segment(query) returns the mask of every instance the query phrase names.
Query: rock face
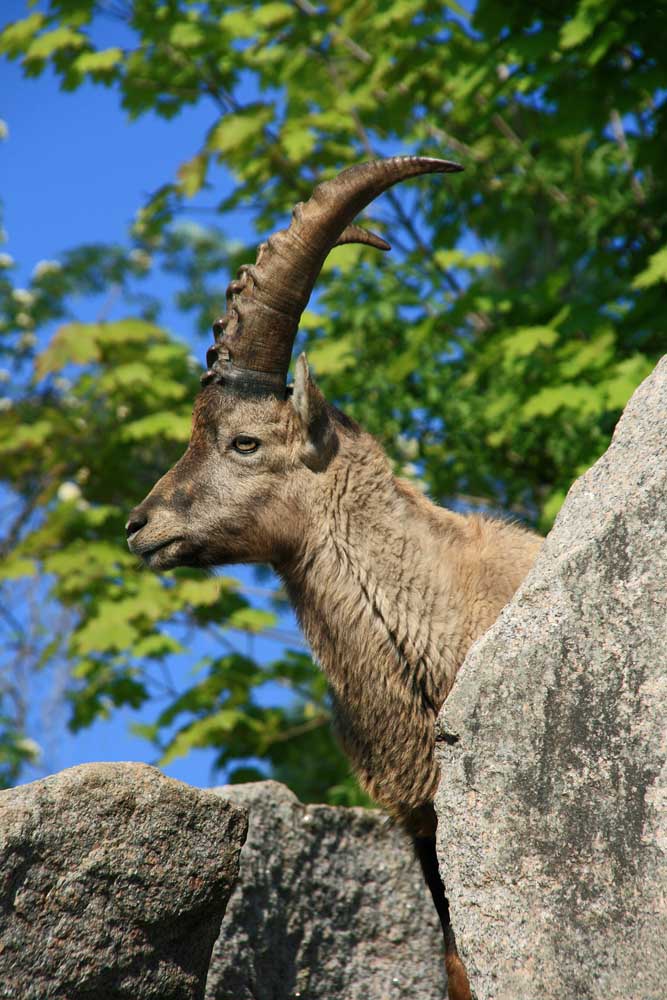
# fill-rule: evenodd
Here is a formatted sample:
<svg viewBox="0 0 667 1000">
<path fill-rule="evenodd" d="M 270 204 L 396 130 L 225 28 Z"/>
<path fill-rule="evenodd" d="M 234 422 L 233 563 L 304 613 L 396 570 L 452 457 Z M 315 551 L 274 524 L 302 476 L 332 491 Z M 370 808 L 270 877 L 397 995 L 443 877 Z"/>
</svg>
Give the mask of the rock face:
<svg viewBox="0 0 667 1000">
<path fill-rule="evenodd" d="M 379 813 L 365 810 L 302 805 L 289 790 L 273 781 L 221 788 L 220 795 L 249 809 L 250 824 L 247 842 L 243 849 L 239 882 L 232 896 L 212 960 L 206 992 L 207 1000 L 397 1000 L 443 1000 L 445 989 L 442 937 L 431 901 L 406 836 Z"/>
<path fill-rule="evenodd" d="M 191 1000 L 202 997 L 210 954 L 238 869 L 238 860 L 246 829 L 246 814 L 212 793 L 193 789 L 141 764 L 89 764 L 73 768 L 40 781 L 0 793 L 0 911 L 0 997 L 16 1000 L 121 1000 Z"/>
<path fill-rule="evenodd" d="M 587 1000 L 665 1000 L 667 988 L 667 358 L 636 392 L 620 421 L 608 452 L 574 485 L 529 578 L 493 628 L 472 649 L 438 721 L 442 778 L 438 798 L 440 863 L 445 875 L 459 944 L 479 1000 Z"/>
</svg>

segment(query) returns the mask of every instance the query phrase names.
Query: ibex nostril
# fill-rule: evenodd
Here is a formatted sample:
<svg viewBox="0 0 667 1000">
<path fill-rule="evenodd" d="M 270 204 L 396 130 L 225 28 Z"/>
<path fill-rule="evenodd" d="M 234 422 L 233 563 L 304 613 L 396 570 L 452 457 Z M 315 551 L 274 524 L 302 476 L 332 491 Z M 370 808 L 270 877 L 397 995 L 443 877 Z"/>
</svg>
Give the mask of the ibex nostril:
<svg viewBox="0 0 667 1000">
<path fill-rule="evenodd" d="M 132 512 L 125 526 L 126 534 L 128 538 L 145 526 L 148 520 L 147 516 L 143 514 Z"/>
</svg>

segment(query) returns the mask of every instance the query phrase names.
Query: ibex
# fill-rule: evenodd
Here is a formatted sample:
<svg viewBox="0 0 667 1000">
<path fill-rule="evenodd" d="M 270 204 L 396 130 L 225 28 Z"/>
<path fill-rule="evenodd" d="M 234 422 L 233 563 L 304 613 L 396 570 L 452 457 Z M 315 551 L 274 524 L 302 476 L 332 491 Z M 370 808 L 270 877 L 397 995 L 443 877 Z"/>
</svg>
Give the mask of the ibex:
<svg viewBox="0 0 667 1000">
<path fill-rule="evenodd" d="M 306 636 L 329 680 L 338 734 L 364 788 L 410 832 L 443 927 L 450 997 L 462 1000 L 470 996 L 466 973 L 457 951 L 435 851 L 436 816 L 432 804 L 439 776 L 434 754 L 434 721 L 469 647 L 493 622 L 532 565 L 540 539 L 520 527 L 474 515 L 465 516 L 434 505 L 409 483 L 395 477 L 386 455 L 373 438 L 325 400 L 311 375 L 304 354 L 298 360 L 292 389 L 285 385 L 299 320 L 327 254 L 336 245 L 356 241 L 389 250 L 383 239 L 353 224 L 354 217 L 379 194 L 401 180 L 430 172 L 453 172 L 462 168 L 443 159 L 399 157 L 356 165 L 316 188 L 308 202 L 295 207 L 290 226 L 260 245 L 255 266 L 244 266 L 227 290 L 227 313 L 214 324 L 215 345 L 208 350 L 203 385 L 195 404 L 191 440 L 185 454 L 131 513 L 126 527 L 130 549 L 155 571 L 182 566 L 206 567 L 237 562 L 271 564 L 282 579 Z"/>
</svg>

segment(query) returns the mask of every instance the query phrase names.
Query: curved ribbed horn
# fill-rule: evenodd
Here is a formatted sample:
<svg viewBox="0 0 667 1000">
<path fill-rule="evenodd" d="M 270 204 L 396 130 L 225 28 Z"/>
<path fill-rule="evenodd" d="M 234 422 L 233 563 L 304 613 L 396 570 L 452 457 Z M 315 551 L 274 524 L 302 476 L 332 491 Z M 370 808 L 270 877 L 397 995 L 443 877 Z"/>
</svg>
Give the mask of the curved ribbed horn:
<svg viewBox="0 0 667 1000">
<path fill-rule="evenodd" d="M 382 249 L 390 248 L 378 237 L 350 223 L 374 198 L 398 182 L 424 173 L 460 171 L 463 167 L 453 162 L 433 158 L 406 156 L 373 161 L 348 168 L 331 180 L 318 185 L 308 201 L 295 206 L 289 228 L 278 232 L 260 245 L 255 266 L 243 266 L 227 289 L 227 312 L 212 325 L 216 344 L 206 353 L 208 370 L 202 377 L 203 385 L 215 381 L 243 393 L 284 395 L 293 344 L 302 312 L 306 306 L 316 279 L 329 252 L 338 242 L 364 242 Z"/>
</svg>

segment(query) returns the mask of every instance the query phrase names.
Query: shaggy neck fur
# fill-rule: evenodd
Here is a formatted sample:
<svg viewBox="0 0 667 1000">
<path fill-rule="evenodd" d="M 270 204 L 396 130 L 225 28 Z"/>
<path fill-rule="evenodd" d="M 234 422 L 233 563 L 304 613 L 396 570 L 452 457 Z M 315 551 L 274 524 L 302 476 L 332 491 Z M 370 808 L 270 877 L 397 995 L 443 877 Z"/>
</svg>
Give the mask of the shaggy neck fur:
<svg viewBox="0 0 667 1000">
<path fill-rule="evenodd" d="M 504 523 L 460 516 L 432 504 L 410 485 L 395 478 L 382 451 L 368 434 L 345 436 L 342 449 L 325 474 L 312 476 L 312 490 L 303 506 L 303 539 L 295 555 L 279 568 L 306 636 L 331 685 L 338 734 L 367 792 L 392 812 L 407 821 L 433 799 L 438 777 L 433 751 L 435 718 L 471 643 L 488 628 L 525 574 L 540 543 L 526 532 Z"/>
</svg>

